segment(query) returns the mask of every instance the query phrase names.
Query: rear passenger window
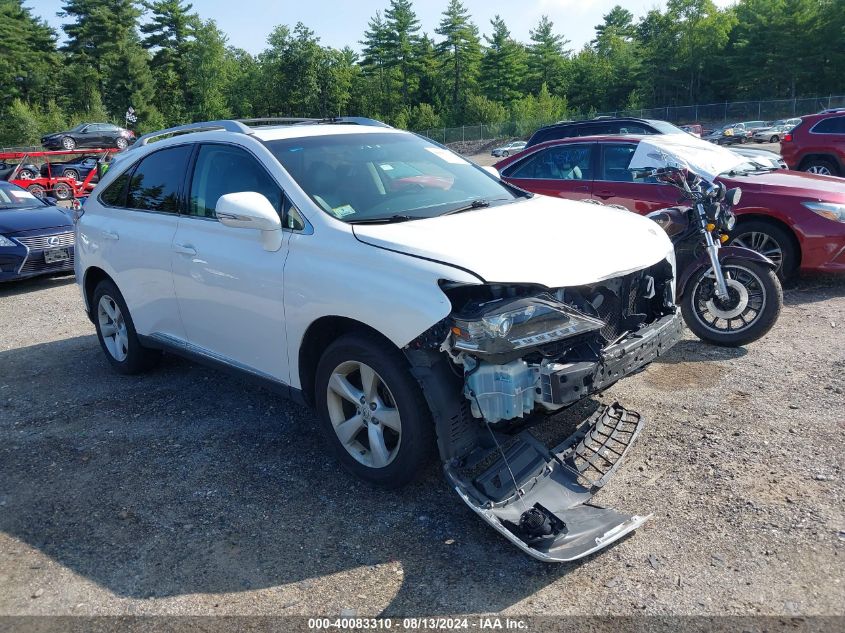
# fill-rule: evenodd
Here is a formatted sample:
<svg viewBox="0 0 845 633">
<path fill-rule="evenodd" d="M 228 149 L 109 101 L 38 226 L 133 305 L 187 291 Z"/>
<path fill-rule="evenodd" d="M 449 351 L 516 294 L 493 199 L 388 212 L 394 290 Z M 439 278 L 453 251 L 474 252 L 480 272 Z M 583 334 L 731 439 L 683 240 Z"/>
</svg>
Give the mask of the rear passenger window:
<svg viewBox="0 0 845 633">
<path fill-rule="evenodd" d="M 606 144 L 602 146 L 603 171 L 601 180 L 615 182 L 632 182 L 634 179 L 632 173 L 628 168 L 637 146 L 630 144 Z"/>
<path fill-rule="evenodd" d="M 155 212 L 178 213 L 179 195 L 191 149 L 189 145 L 184 145 L 161 150 L 149 155 L 141 161 L 132 174 L 130 179 L 126 204 L 126 208 Z"/>
<path fill-rule="evenodd" d="M 207 144 L 201 146 L 196 162 L 191 185 L 188 215 L 206 218 L 216 218 L 215 208 L 219 198 L 225 194 L 241 192 L 257 192 L 263 194 L 280 213 L 282 209 L 282 190 L 257 160 L 246 151 L 232 146 Z"/>
<path fill-rule="evenodd" d="M 845 134 L 845 116 L 841 117 L 833 117 L 825 119 L 819 122 L 813 127 L 812 132 L 820 134 Z"/>
<path fill-rule="evenodd" d="M 125 207 L 126 197 L 126 189 L 129 178 L 129 173 L 127 172 L 116 178 L 103 192 L 99 197 L 100 201 L 107 206 L 114 207 Z"/>
<path fill-rule="evenodd" d="M 513 167 L 510 171 L 506 170 L 504 174 L 507 177 L 529 179 L 573 180 L 591 180 L 590 172 L 592 145 L 576 145 L 572 144 L 549 148 L 530 156 Z"/>
</svg>

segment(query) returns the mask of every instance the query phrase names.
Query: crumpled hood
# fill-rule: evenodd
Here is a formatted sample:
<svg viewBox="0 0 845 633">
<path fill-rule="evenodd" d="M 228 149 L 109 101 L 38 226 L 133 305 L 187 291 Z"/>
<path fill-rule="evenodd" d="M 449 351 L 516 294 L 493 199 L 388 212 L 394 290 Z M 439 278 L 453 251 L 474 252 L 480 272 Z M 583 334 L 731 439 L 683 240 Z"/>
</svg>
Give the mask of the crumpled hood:
<svg viewBox="0 0 845 633">
<path fill-rule="evenodd" d="M 668 237 L 653 221 L 633 213 L 597 205 L 542 196 L 535 196 L 530 199 L 500 206 L 435 218 L 380 225 L 355 225 L 353 230 L 357 238 L 364 243 L 453 265 L 475 273 L 487 282 L 540 284 L 551 288 L 589 284 L 644 268 L 663 260 L 673 249 Z"/>
</svg>

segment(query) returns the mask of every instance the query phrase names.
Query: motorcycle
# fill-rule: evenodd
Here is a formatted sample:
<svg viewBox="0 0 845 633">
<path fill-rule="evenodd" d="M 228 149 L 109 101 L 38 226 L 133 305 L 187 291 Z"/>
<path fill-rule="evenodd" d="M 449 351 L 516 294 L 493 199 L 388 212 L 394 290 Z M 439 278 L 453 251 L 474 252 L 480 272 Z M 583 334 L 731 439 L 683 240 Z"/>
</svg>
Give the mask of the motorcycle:
<svg viewBox="0 0 845 633">
<path fill-rule="evenodd" d="M 728 190 L 722 183 L 711 183 L 680 166 L 638 170 L 642 177 L 651 177 L 678 188 L 692 206 L 684 208 L 666 208 L 647 215 L 664 229 L 674 244 L 678 274 L 676 301 L 680 306 L 684 320 L 691 331 L 702 340 L 721 346 L 741 346 L 760 339 L 773 327 L 781 311 L 783 300 L 782 286 L 775 273 L 776 263 L 761 254 L 746 247 L 722 246 L 737 221 L 732 209 L 742 199 L 739 187 Z"/>
</svg>

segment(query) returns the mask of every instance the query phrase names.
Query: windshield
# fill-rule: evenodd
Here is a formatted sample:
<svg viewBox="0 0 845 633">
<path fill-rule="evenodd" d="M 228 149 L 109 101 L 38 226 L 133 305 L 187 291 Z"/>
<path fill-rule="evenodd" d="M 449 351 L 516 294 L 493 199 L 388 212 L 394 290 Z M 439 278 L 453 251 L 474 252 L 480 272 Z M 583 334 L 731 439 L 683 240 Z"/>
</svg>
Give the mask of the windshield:
<svg viewBox="0 0 845 633">
<path fill-rule="evenodd" d="M 35 208 L 43 207 L 48 205 L 30 193 L 30 192 L 16 186 L 6 183 L 0 182 L 0 210 Z"/>
<path fill-rule="evenodd" d="M 435 145 L 430 141 L 411 134 L 384 133 L 342 134 L 267 141 L 266 145 L 288 172 L 319 207 L 334 218 L 347 222 L 405 220 L 431 217 L 459 210 L 475 202 L 475 207 L 503 204 L 516 200 L 521 194 L 498 181 L 481 169 L 449 150 Z"/>
</svg>

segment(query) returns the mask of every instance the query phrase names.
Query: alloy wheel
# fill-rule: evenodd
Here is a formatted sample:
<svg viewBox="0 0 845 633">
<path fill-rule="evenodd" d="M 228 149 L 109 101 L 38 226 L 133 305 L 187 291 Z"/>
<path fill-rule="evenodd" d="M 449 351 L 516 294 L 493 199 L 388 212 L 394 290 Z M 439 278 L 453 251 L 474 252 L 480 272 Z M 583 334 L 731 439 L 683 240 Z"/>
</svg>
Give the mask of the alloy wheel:
<svg viewBox="0 0 845 633">
<path fill-rule="evenodd" d="M 397 457 L 401 441 L 402 429 L 400 414 L 389 388 L 380 375 L 367 364 L 357 361 L 346 361 L 337 366 L 332 372 L 327 388 L 327 401 L 329 416 L 333 429 L 346 451 L 360 463 L 370 468 L 384 468 Z"/>
<path fill-rule="evenodd" d="M 76 148 L 76 143 L 74 139 L 70 137 L 64 137 L 61 142 L 64 149 L 68 150 L 72 150 Z"/>
<path fill-rule="evenodd" d="M 79 175 L 79 174 L 76 170 L 72 169 L 67 169 L 63 172 L 62 176 L 67 178 L 71 178 L 76 181 L 80 180 Z"/>
<path fill-rule="evenodd" d="M 767 257 L 776 264 L 776 271 L 780 271 L 783 261 L 783 250 L 781 245 L 771 236 L 762 232 L 750 232 L 736 236 L 731 242 L 731 246 L 737 246 L 747 248 L 755 251 Z"/>
<path fill-rule="evenodd" d="M 833 175 L 831 171 L 827 166 L 818 164 L 820 165 L 813 165 L 806 169 L 806 172 L 821 175 L 829 175 L 827 176 Z"/>
<path fill-rule="evenodd" d="M 763 282 L 752 270 L 738 265 L 725 265 L 723 271 L 729 295 L 727 299 L 721 299 L 715 296 L 715 276 L 711 271 L 703 277 L 692 291 L 696 318 L 707 328 L 717 332 L 738 333 L 752 326 L 765 309 L 767 298 Z"/>
<path fill-rule="evenodd" d="M 116 141 L 116 145 L 118 149 L 125 149 L 128 145 L 128 141 L 123 137 L 119 137 Z"/>
<path fill-rule="evenodd" d="M 97 314 L 99 327 L 103 342 L 108 352 L 116 361 L 121 362 L 126 360 L 129 350 L 129 342 L 126 324 L 120 308 L 113 298 L 107 295 L 103 295 L 98 303 Z"/>
</svg>

